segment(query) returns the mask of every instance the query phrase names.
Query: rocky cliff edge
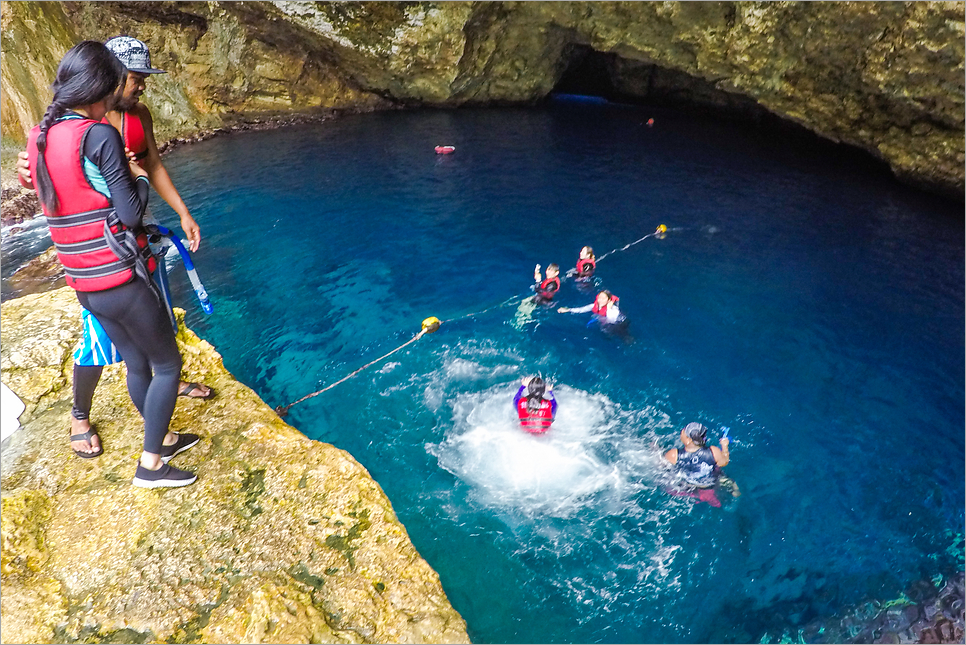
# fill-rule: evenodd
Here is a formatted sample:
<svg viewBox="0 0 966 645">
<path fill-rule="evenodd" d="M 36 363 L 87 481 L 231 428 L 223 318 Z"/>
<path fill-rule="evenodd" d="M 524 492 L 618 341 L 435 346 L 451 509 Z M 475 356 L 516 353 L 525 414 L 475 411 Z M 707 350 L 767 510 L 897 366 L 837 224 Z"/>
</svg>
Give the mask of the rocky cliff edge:
<svg viewBox="0 0 966 645">
<path fill-rule="evenodd" d="M 330 445 L 311 440 L 281 420 L 252 390 L 233 379 L 215 349 L 181 324 L 177 338 L 184 360 L 182 379 L 205 382 L 218 393 L 211 401 L 179 398 L 171 427 L 203 435 L 201 443 L 173 462 L 198 474 L 197 483 L 181 489 L 143 490 L 130 485 L 143 437 L 143 424 L 126 391 L 124 364 L 108 367 L 96 392 L 92 416 L 104 443 L 104 455 L 87 461 L 74 456 L 67 439 L 71 394 L 72 350 L 80 333 L 79 304 L 69 287 L 3 303 L 0 354 L 3 381 L 25 401 L 22 428 L 5 441 L 2 454 L 2 641 L 19 643 L 120 642 L 291 643 L 468 642 L 464 621 L 449 604 L 438 577 L 417 552 L 380 487 L 349 454 Z"/>
</svg>

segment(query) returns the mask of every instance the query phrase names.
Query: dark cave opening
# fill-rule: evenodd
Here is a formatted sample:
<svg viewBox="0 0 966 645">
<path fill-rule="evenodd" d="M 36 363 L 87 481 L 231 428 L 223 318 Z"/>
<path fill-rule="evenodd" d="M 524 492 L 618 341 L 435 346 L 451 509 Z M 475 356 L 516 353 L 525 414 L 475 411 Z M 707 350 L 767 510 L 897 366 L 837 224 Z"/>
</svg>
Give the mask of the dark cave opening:
<svg viewBox="0 0 966 645">
<path fill-rule="evenodd" d="M 587 46 L 573 46 L 568 53 L 569 63 L 552 91 L 552 94 L 567 94 L 602 98 L 612 102 L 618 98 L 617 93 L 610 78 L 611 58 L 616 58 L 616 54 L 609 54 L 598 52 Z"/>
<path fill-rule="evenodd" d="M 564 70 L 546 100 L 569 95 L 587 100 L 645 107 L 655 111 L 728 122 L 754 130 L 767 137 L 777 136 L 790 145 L 848 159 L 894 176 L 887 163 L 858 147 L 826 138 L 800 124 L 779 116 L 763 107 L 750 97 L 721 90 L 712 82 L 677 70 L 667 69 L 651 63 L 623 58 L 617 54 L 597 51 L 587 45 L 572 45 L 564 54 Z"/>
</svg>

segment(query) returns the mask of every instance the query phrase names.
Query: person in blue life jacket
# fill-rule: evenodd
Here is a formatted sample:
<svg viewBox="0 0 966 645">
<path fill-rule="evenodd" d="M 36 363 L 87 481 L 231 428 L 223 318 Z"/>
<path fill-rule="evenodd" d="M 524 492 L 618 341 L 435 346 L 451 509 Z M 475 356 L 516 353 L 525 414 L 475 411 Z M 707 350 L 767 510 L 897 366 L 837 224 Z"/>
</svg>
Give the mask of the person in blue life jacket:
<svg viewBox="0 0 966 645">
<path fill-rule="evenodd" d="M 561 283 L 559 277 L 559 265 L 552 263 L 546 268 L 546 278 L 542 280 L 541 271 L 541 266 L 537 264 L 534 270 L 534 290 L 536 294 L 536 302 L 540 304 L 547 304 L 551 302 L 560 288 Z"/>
<path fill-rule="evenodd" d="M 562 307 L 558 308 L 558 313 L 583 313 L 592 312 L 596 320 L 602 324 L 614 325 L 626 322 L 626 318 L 621 312 L 618 305 L 619 298 L 613 295 L 610 291 L 605 290 L 600 292 L 592 303 L 582 307 L 574 308 Z"/>
<path fill-rule="evenodd" d="M 522 378 L 520 387 L 514 397 L 513 403 L 522 427 L 525 431 L 535 434 L 541 434 L 549 430 L 555 418 L 557 407 L 557 402 L 552 392 L 552 387 L 539 376 Z"/>
<path fill-rule="evenodd" d="M 680 431 L 683 449 L 673 448 L 664 453 L 664 458 L 674 466 L 674 471 L 681 481 L 691 490 L 682 494 L 707 502 L 716 507 L 721 505 L 714 493 L 714 488 L 719 482 L 727 486 L 735 497 L 741 495 L 737 485 L 730 479 L 723 476 L 720 470 L 730 462 L 729 440 L 723 436 L 719 442 L 720 446 L 707 446 L 707 428 L 700 423 L 690 422 Z"/>
</svg>

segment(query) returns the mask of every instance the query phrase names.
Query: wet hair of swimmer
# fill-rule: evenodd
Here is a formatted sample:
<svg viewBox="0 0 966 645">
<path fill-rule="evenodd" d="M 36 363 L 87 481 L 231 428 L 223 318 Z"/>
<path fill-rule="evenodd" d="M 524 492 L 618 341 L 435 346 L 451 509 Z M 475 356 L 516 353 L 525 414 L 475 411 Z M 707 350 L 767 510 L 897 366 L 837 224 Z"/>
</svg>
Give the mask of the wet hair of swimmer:
<svg viewBox="0 0 966 645">
<path fill-rule="evenodd" d="M 528 384 L 527 410 L 532 413 L 536 412 L 540 407 L 543 396 L 546 390 L 546 385 L 543 379 L 538 376 L 534 376 Z"/>
<path fill-rule="evenodd" d="M 125 76 L 126 70 L 116 56 L 101 42 L 85 40 L 72 47 L 64 56 L 58 67 L 55 80 L 52 85 L 53 98 L 40 123 L 36 142 L 38 153 L 36 173 L 36 185 L 39 198 L 51 213 L 59 209 L 59 202 L 50 177 L 45 158 L 47 131 L 69 109 L 95 103 L 113 94 Z"/>
<path fill-rule="evenodd" d="M 699 448 L 703 448 L 705 446 L 707 438 L 707 428 L 701 424 L 696 422 L 690 422 L 685 428 L 685 433 Z"/>
</svg>

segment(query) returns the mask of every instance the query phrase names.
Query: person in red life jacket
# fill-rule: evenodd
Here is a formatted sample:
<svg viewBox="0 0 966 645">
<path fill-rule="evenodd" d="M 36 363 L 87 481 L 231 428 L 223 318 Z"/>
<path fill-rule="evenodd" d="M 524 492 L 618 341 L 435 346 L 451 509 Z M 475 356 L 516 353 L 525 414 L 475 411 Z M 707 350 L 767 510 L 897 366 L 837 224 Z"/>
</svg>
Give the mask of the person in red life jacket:
<svg viewBox="0 0 966 645">
<path fill-rule="evenodd" d="M 123 83 L 118 89 L 104 119 L 116 128 L 123 138 L 126 154 L 146 171 L 152 186 L 180 217 L 180 223 L 191 251 L 196 251 L 200 244 L 200 228 L 189 212 L 162 163 L 155 139 L 152 117 L 147 107 L 138 100 L 144 91 L 147 75 L 166 73 L 151 66 L 148 48 L 142 41 L 128 36 L 119 36 L 108 41 L 105 45 L 125 67 L 126 73 Z M 74 355 L 74 403 L 71 415 L 71 436 L 86 436 L 87 439 L 72 441 L 72 447 L 78 456 L 85 458 L 101 455 L 99 436 L 94 432 L 89 419 L 94 393 L 105 365 L 120 362 L 123 358 L 97 320 L 86 311 L 82 311 L 83 333 L 81 343 Z M 213 391 L 203 384 L 179 381 L 178 396 L 206 399 L 213 397 Z M 34 188 L 26 152 L 20 152 L 17 164 L 20 182 L 26 188 Z"/>
<path fill-rule="evenodd" d="M 523 429 L 528 432 L 538 434 L 546 432 L 550 427 L 554 420 L 557 408 L 557 404 L 550 387 L 538 376 L 522 378 L 521 386 L 514 397 L 513 402 Z"/>
<path fill-rule="evenodd" d="M 608 291 L 604 290 L 599 293 L 593 303 L 579 308 L 572 308 L 562 307 L 558 309 L 558 313 L 582 313 L 591 312 L 595 315 L 593 320 L 599 321 L 602 324 L 618 324 L 626 321 L 626 317 L 621 313 L 617 303 L 619 299 Z"/>
<path fill-rule="evenodd" d="M 577 280 L 590 280 L 594 275 L 596 264 L 596 260 L 593 249 L 589 246 L 584 246 L 580 251 L 575 270 L 575 276 Z"/>
<path fill-rule="evenodd" d="M 167 73 L 151 66 L 149 51 L 145 43 L 130 36 L 119 36 L 108 40 L 105 44 L 125 67 L 126 73 L 123 86 L 119 87 L 113 102 L 105 117 L 105 121 L 116 127 L 121 134 L 129 156 L 145 169 L 152 186 L 179 216 L 181 226 L 186 236 L 188 247 L 193 253 L 200 247 L 200 228 L 192 216 L 170 178 L 161 160 L 157 145 L 150 110 L 139 100 L 146 88 L 146 81 L 149 75 Z M 26 153 L 22 152 L 19 157 L 17 166 L 21 182 L 26 188 L 32 188 Z"/>
<path fill-rule="evenodd" d="M 167 465 L 167 460 L 198 441 L 197 435 L 170 433 L 168 428 L 176 400 L 182 362 L 163 299 L 149 274 L 157 266 L 141 227 L 148 196 L 148 173 L 127 158 L 119 132 L 102 121 L 115 92 L 124 78 L 125 68 L 111 51 L 97 41 L 83 41 L 67 52 L 58 67 L 51 101 L 40 124 L 28 133 L 28 163 L 68 286 L 74 288 L 80 304 L 97 318 L 126 359 L 128 393 L 145 422 L 144 446 L 133 481 L 134 485 L 151 488 L 189 485 L 195 481 L 195 474 Z M 91 444 L 96 431 L 86 433 Z"/>
<path fill-rule="evenodd" d="M 536 293 L 537 302 L 542 303 L 547 303 L 551 301 L 559 290 L 560 286 L 559 271 L 559 265 L 552 263 L 546 268 L 546 279 L 542 279 L 541 274 L 541 266 L 537 264 L 534 271 L 534 289 Z"/>
</svg>

